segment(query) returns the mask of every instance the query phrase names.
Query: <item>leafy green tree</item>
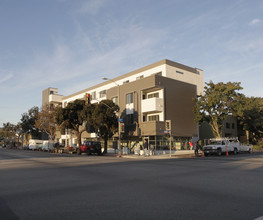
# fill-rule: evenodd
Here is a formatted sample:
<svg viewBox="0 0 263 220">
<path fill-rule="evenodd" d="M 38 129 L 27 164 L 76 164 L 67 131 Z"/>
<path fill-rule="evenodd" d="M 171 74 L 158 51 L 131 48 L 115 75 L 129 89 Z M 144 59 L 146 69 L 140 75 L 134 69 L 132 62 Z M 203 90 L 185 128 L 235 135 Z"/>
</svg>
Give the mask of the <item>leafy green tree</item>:
<svg viewBox="0 0 263 220">
<path fill-rule="evenodd" d="M 259 97 L 247 97 L 243 95 L 242 97 L 241 95 L 239 102 L 237 103 L 235 115 L 236 116 L 241 127 L 244 131 L 246 131 L 247 140 L 248 142 L 251 135 L 252 139 L 257 140 L 263 137 L 263 98 Z"/>
<path fill-rule="evenodd" d="M 98 136 L 102 137 L 104 140 L 104 153 L 108 153 L 107 152 L 108 139 L 112 137 L 113 135 L 118 129 L 117 115 L 115 114 L 119 111 L 119 107 L 112 102 L 114 101 L 108 100 L 104 100 L 96 104 L 90 105 L 88 109 L 87 110 L 87 123 L 93 126 Z"/>
<path fill-rule="evenodd" d="M 35 127 L 43 131 L 47 134 L 48 134 L 49 138 L 54 141 L 55 139 L 57 129 L 56 122 L 56 110 L 58 109 L 54 108 L 50 109 L 48 106 L 44 106 L 40 112 L 38 114 L 37 119 L 35 122 Z"/>
<path fill-rule="evenodd" d="M 81 136 L 84 131 L 86 131 L 87 111 L 86 109 L 87 107 L 84 100 L 75 100 L 74 102 L 70 102 L 65 108 L 60 107 L 56 112 L 55 119 L 56 123 L 63 129 L 65 128 L 68 129 L 72 129 L 76 135 L 77 137 L 77 146 L 79 147 L 81 144 Z"/>
<path fill-rule="evenodd" d="M 27 141 L 28 141 L 28 135 L 31 134 L 32 138 L 36 138 L 36 139 L 40 138 L 41 133 L 40 133 L 39 129 L 35 127 L 35 123 L 37 119 L 39 112 L 39 108 L 37 107 L 33 107 L 27 111 L 29 112 L 27 113 L 23 113 L 22 115 L 21 122 L 21 126 L 22 132 L 25 136 Z"/>
<path fill-rule="evenodd" d="M 196 103 L 195 108 L 194 106 L 195 120 L 198 124 L 206 120 L 210 125 L 212 130 L 215 137 L 222 137 L 222 129 L 224 120 L 230 115 L 232 115 L 236 108 L 239 98 L 241 94 L 237 92 L 242 89 L 239 82 L 230 82 L 226 83 L 220 82 L 215 85 L 211 80 L 204 88 L 204 94 L 199 97 L 195 99 Z"/>
<path fill-rule="evenodd" d="M 7 143 L 15 142 L 16 138 L 16 130 L 15 125 L 10 123 L 11 122 L 6 122 L 8 123 L 3 123 L 3 126 L 0 131 L 0 135 L 4 140 Z"/>
<path fill-rule="evenodd" d="M 15 130 L 17 137 L 17 141 L 19 144 L 22 134 L 23 136 L 22 126 L 21 128 L 21 124 L 19 121 L 16 126 L 15 124 Z"/>
</svg>

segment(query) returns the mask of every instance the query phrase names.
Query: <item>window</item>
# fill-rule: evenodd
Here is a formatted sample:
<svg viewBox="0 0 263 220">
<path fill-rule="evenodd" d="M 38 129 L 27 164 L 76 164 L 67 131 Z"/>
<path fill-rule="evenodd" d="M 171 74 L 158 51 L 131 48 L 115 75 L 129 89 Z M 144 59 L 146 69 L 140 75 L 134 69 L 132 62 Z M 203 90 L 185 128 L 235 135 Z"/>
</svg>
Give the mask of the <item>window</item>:
<svg viewBox="0 0 263 220">
<path fill-rule="evenodd" d="M 198 70 L 196 70 L 196 74 L 200 75 L 200 71 Z"/>
<path fill-rule="evenodd" d="M 148 116 L 148 121 L 159 121 L 159 115 L 150 115 L 152 116 Z"/>
<path fill-rule="evenodd" d="M 99 97 L 101 98 L 106 97 L 106 90 L 102 90 L 101 92 L 100 90 Z"/>
<path fill-rule="evenodd" d="M 232 129 L 235 129 L 235 125 L 236 124 L 232 123 Z"/>
<path fill-rule="evenodd" d="M 136 80 L 142 79 L 144 76 L 142 75 L 137 77 L 136 76 Z"/>
<path fill-rule="evenodd" d="M 96 92 L 95 91 L 91 93 L 91 100 L 95 100 L 96 98 Z"/>
<path fill-rule="evenodd" d="M 226 122 L 226 128 L 230 128 L 230 123 Z"/>
<path fill-rule="evenodd" d="M 159 93 L 158 92 L 156 93 L 148 94 L 148 99 L 156 97 L 157 98 L 159 98 Z"/>
<path fill-rule="evenodd" d="M 129 80 L 127 80 L 122 83 L 125 84 L 129 83 Z"/>
<path fill-rule="evenodd" d="M 183 74 L 183 72 L 179 71 L 176 70 L 176 73 Z"/>
<path fill-rule="evenodd" d="M 133 93 L 128 93 L 130 94 L 126 94 L 126 104 L 130 104 L 133 103 Z"/>
</svg>

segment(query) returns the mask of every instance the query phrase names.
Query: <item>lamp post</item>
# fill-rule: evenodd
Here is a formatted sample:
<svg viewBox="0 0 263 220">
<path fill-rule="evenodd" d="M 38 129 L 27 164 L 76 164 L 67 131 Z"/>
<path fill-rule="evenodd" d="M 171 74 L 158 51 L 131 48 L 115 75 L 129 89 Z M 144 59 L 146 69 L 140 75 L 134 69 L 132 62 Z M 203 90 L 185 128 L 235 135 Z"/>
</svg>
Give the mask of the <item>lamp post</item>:
<svg viewBox="0 0 263 220">
<path fill-rule="evenodd" d="M 120 141 L 121 143 L 120 138 L 121 133 L 120 130 L 120 112 L 118 115 L 118 155 L 120 156 L 122 155 L 121 146 Z M 107 80 L 112 82 L 116 84 L 118 88 L 118 105 L 120 109 L 120 85 L 113 80 L 109 78 L 103 77 L 102 80 Z"/>
</svg>

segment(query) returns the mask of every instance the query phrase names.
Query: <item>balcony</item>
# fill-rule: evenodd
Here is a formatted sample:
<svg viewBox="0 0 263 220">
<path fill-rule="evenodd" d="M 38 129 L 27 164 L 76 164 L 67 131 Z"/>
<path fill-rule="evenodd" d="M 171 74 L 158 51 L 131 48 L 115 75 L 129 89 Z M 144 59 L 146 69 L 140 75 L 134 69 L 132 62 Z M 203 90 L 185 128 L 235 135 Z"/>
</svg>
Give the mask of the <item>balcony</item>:
<svg viewBox="0 0 263 220">
<path fill-rule="evenodd" d="M 56 94 L 53 94 L 49 95 L 49 102 L 62 102 L 62 100 L 63 96 L 61 95 Z"/>
<path fill-rule="evenodd" d="M 151 98 L 142 100 L 141 106 L 142 110 L 142 113 L 151 112 L 162 112 L 163 110 L 163 98 L 159 98 L 153 97 L 155 98 Z"/>
</svg>

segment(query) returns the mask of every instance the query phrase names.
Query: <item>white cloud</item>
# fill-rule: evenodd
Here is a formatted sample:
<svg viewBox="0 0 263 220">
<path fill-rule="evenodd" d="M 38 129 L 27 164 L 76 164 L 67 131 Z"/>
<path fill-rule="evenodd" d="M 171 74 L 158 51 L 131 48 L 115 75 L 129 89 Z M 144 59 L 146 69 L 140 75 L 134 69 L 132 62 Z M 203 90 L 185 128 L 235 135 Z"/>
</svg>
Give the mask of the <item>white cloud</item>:
<svg viewBox="0 0 263 220">
<path fill-rule="evenodd" d="M 261 36 L 252 36 L 249 34 L 246 35 L 237 37 L 231 39 L 225 44 L 227 48 L 231 51 L 233 51 L 241 53 L 247 53 L 251 54 L 263 52 L 263 38 L 262 40 Z"/>
<path fill-rule="evenodd" d="M 256 18 L 257 19 L 252 19 L 254 20 L 250 21 L 249 25 L 252 26 L 256 26 L 263 25 L 263 20 Z"/>
<path fill-rule="evenodd" d="M 14 87 L 12 89 L 13 92 L 23 89 L 44 89 L 50 86 L 54 86 L 67 92 L 73 93 L 92 86 L 96 82 L 100 82 L 101 77 L 107 76 L 112 78 L 135 69 L 148 63 L 147 59 L 151 58 L 156 55 L 155 49 L 162 40 L 168 35 L 168 31 L 164 29 L 156 29 L 146 28 L 141 25 L 132 22 L 111 20 L 107 25 L 102 28 L 98 26 L 95 34 L 79 24 L 78 30 L 73 38 L 67 39 L 62 37 L 52 38 L 55 42 L 53 51 L 44 53 L 36 51 L 37 56 L 21 69 L 15 77 Z M 5 90 L 11 91 L 11 86 L 6 86 Z"/>
<path fill-rule="evenodd" d="M 79 13 L 90 14 L 94 15 L 97 14 L 104 5 L 104 2 L 105 4 L 106 0 L 91 0 L 87 2 L 86 2 L 83 4 L 82 5 L 77 11 Z"/>
<path fill-rule="evenodd" d="M 0 69 L 1 76 L 0 74 L 1 79 L 0 77 L 0 83 L 6 82 L 7 81 L 13 77 L 14 75 L 11 73 L 9 73 L 5 75 L 5 71 L 1 70 Z"/>
</svg>

